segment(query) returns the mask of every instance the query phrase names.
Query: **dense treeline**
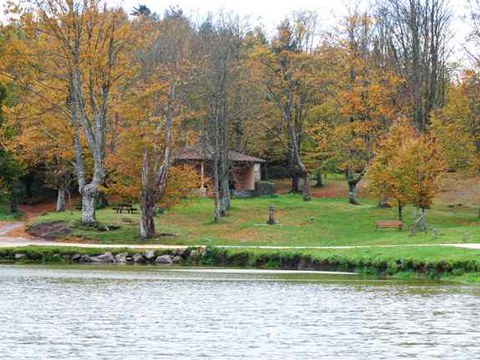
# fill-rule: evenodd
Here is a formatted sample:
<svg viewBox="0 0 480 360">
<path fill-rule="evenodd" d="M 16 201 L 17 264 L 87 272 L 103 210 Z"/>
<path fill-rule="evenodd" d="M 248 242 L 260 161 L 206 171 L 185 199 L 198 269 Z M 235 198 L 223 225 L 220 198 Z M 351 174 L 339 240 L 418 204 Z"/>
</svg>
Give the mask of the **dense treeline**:
<svg viewBox="0 0 480 360">
<path fill-rule="evenodd" d="M 101 194 L 139 200 L 142 217 L 140 233 L 144 239 L 155 235 L 154 212 L 158 204 L 170 205 L 197 186 L 195 172 L 190 166 L 172 166 L 172 153 L 182 147 L 203 144 L 212 150 L 212 181 L 215 222 L 226 214 L 231 205 L 229 177 L 231 166 L 228 155 L 229 150 L 252 153 L 287 168 L 292 192 L 301 192 L 305 201 L 311 200 L 311 179 L 315 176 L 320 185 L 323 172 L 344 172 L 350 204 L 358 204 L 357 185 L 365 176 L 369 177 L 370 192 L 379 198 L 380 205 L 395 204 L 400 209 L 410 202 L 420 209 L 419 225 L 424 226 L 424 211 L 430 207 L 441 176 L 447 169 L 477 172 L 480 147 L 479 107 L 480 85 L 476 65 L 466 70 L 450 64 L 451 14 L 446 0 L 387 0 L 365 12 L 353 7 L 333 32 L 319 36 L 317 14 L 306 11 L 294 13 L 279 24 L 275 34 L 268 36 L 260 26 L 252 26 L 232 14 L 216 13 L 197 23 L 185 16 L 180 8 L 171 8 L 160 16 L 141 5 L 128 14 L 124 9 L 110 7 L 100 0 L 32 0 L 28 7 L 10 6 L 11 20 L 0 28 L 0 118 L 2 141 L 0 164 L 2 201 L 14 210 L 19 197 L 19 179 L 30 174 L 41 174 L 44 183 L 58 191 L 57 210 L 62 212 L 68 194 L 75 188 L 82 197 L 82 223 L 96 225 L 95 209 Z M 476 41 L 480 38 L 474 25 L 471 38 Z M 472 18 L 476 20 L 477 8 L 472 4 Z"/>
</svg>

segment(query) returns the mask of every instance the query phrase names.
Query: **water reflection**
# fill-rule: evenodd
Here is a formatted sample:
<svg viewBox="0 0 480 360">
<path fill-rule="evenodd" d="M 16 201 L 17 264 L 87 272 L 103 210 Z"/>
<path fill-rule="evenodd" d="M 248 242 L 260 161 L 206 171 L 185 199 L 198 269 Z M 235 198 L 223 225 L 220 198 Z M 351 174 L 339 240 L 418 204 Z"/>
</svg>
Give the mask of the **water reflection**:
<svg viewBox="0 0 480 360">
<path fill-rule="evenodd" d="M 167 270 L 150 267 L 93 267 L 67 268 L 0 266 L 0 353 L 4 359 L 140 359 L 196 359 L 200 358 L 231 359 L 245 358 L 276 359 L 320 358 L 333 359 L 390 359 L 399 357 L 426 359 L 442 358 L 455 359 L 472 359 L 480 357 L 479 332 L 476 319 L 480 298 L 476 287 L 424 282 L 381 281 L 349 274 L 337 275 L 310 273 L 239 271 L 221 271 L 178 269 Z"/>
</svg>

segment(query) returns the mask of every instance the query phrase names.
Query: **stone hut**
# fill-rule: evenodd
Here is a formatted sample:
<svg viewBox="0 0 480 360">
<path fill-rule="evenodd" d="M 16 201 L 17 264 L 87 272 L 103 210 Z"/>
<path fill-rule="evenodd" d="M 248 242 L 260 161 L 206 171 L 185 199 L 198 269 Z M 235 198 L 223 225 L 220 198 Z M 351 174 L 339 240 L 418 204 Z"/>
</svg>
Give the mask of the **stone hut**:
<svg viewBox="0 0 480 360">
<path fill-rule="evenodd" d="M 260 158 L 233 151 L 228 151 L 228 159 L 231 164 L 230 176 L 231 190 L 235 192 L 251 191 L 255 190 L 255 183 L 261 180 L 261 167 L 266 161 Z M 211 149 L 205 149 L 201 147 L 191 147 L 189 148 L 183 148 L 174 153 L 174 162 L 178 164 L 189 164 L 194 166 L 197 170 L 199 174 L 201 186 L 200 191 L 206 195 L 207 185 L 207 178 L 212 178 L 212 169 L 213 157 Z"/>
</svg>

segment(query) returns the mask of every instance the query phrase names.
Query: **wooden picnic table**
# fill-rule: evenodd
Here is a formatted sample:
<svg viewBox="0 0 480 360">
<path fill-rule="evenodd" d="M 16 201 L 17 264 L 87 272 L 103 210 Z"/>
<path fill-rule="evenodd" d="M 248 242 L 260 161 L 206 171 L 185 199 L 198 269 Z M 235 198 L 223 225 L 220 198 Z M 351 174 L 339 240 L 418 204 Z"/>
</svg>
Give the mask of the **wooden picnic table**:
<svg viewBox="0 0 480 360">
<path fill-rule="evenodd" d="M 131 214 L 131 213 L 135 213 L 138 209 L 134 208 L 132 204 L 126 203 L 119 203 L 113 208 L 116 212 L 117 213 L 123 213 L 125 212 Z"/>
</svg>

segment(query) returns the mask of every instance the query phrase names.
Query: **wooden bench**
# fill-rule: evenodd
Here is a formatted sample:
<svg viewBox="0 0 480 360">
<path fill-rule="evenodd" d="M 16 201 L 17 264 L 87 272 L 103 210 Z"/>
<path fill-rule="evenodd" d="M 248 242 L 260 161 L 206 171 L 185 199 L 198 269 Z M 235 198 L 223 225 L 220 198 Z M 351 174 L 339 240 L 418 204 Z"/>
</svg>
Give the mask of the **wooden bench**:
<svg viewBox="0 0 480 360">
<path fill-rule="evenodd" d="M 132 204 L 124 203 L 120 203 L 122 204 L 118 204 L 112 209 L 117 213 L 123 213 L 125 212 L 131 214 L 132 214 L 139 210 L 135 208 L 134 208 Z"/>
<path fill-rule="evenodd" d="M 376 230 L 378 230 L 380 228 L 396 228 L 400 231 L 401 231 L 403 227 L 403 223 L 402 221 L 394 220 L 380 220 L 376 221 Z"/>
</svg>

